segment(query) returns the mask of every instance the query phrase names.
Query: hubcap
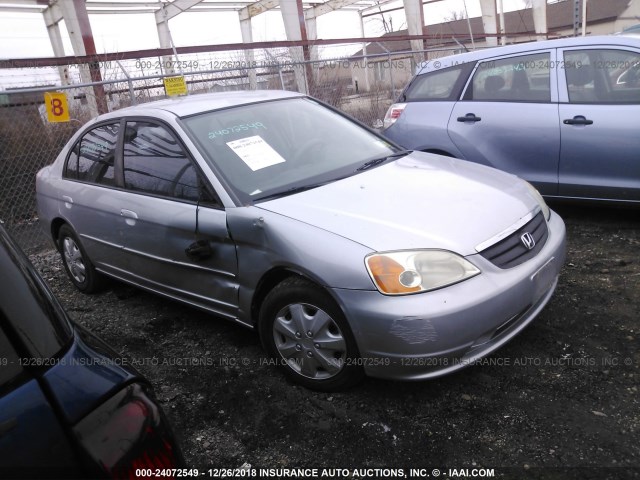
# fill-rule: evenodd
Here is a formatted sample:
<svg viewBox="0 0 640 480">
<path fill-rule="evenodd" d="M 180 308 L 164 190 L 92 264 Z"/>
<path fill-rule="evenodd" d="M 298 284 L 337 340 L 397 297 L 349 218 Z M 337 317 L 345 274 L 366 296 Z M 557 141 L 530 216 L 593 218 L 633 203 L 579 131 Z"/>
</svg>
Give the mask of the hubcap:
<svg viewBox="0 0 640 480">
<path fill-rule="evenodd" d="M 336 323 L 326 312 L 308 304 L 291 304 L 280 310 L 276 316 L 273 326 L 273 336 L 277 350 L 290 367 L 300 375 L 313 379 L 326 379 L 337 375 L 344 367 L 347 349 L 346 342 L 340 329 Z"/>
<path fill-rule="evenodd" d="M 69 237 L 65 237 L 63 241 L 63 253 L 66 264 L 74 280 L 79 283 L 83 283 L 86 279 L 86 269 L 80 249 L 73 239 Z"/>
</svg>

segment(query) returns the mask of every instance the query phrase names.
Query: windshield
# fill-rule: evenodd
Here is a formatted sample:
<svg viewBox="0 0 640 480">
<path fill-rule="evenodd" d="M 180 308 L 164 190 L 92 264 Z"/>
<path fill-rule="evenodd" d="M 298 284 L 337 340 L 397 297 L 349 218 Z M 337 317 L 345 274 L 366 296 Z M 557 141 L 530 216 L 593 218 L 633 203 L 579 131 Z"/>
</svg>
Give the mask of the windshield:
<svg viewBox="0 0 640 480">
<path fill-rule="evenodd" d="M 363 164 L 372 160 L 389 157 L 398 151 L 394 146 L 345 117 L 308 98 L 293 98 L 242 106 L 200 114 L 184 119 L 185 128 L 190 132 L 204 156 L 243 203 L 252 202 L 313 187 L 358 173 Z"/>
</svg>

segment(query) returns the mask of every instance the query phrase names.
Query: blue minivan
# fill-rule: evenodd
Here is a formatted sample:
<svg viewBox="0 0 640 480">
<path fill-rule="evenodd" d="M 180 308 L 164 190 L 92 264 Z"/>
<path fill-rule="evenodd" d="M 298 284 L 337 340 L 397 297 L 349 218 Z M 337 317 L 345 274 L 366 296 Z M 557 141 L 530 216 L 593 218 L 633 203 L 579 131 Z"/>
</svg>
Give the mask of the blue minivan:
<svg viewBox="0 0 640 480">
<path fill-rule="evenodd" d="M 384 120 L 383 135 L 406 148 L 442 154 L 494 167 L 518 175 L 531 183 L 546 197 L 599 200 L 620 203 L 640 203 L 640 37 L 618 35 L 569 38 L 485 49 L 424 62 L 397 102 L 389 108 Z"/>
</svg>

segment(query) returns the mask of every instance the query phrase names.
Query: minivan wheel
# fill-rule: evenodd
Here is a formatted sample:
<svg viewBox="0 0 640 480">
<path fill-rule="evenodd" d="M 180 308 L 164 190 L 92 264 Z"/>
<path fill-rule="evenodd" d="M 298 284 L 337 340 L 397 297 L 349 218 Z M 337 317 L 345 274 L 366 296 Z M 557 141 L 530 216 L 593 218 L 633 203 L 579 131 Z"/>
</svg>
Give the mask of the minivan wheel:
<svg viewBox="0 0 640 480">
<path fill-rule="evenodd" d="M 84 293 L 93 293 L 99 290 L 103 284 L 103 278 L 95 269 L 90 261 L 75 232 L 68 225 L 64 225 L 59 229 L 58 240 L 58 248 L 61 254 L 64 266 L 66 271 L 76 288 Z"/>
<path fill-rule="evenodd" d="M 260 311 L 259 325 L 260 335 L 264 348 L 283 370 L 290 379 L 309 388 L 322 391 L 335 391 L 349 387 L 361 380 L 364 375 L 363 370 L 358 361 L 359 353 L 350 328 L 341 310 L 330 296 L 320 287 L 300 277 L 291 277 L 278 284 L 265 298 Z"/>
</svg>

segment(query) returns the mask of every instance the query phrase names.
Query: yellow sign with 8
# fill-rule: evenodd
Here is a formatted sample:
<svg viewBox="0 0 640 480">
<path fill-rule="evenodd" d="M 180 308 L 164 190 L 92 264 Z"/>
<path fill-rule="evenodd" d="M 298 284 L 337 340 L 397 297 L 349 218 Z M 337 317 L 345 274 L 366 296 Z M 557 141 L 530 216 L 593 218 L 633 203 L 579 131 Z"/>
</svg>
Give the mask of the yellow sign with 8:
<svg viewBox="0 0 640 480">
<path fill-rule="evenodd" d="M 45 104 L 47 112 L 47 117 L 48 121 L 53 123 L 62 122 L 68 122 L 70 119 L 67 98 L 65 93 L 57 92 L 45 92 L 44 96 L 45 98 Z"/>
</svg>

